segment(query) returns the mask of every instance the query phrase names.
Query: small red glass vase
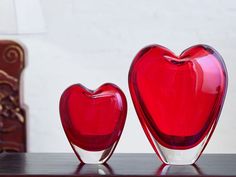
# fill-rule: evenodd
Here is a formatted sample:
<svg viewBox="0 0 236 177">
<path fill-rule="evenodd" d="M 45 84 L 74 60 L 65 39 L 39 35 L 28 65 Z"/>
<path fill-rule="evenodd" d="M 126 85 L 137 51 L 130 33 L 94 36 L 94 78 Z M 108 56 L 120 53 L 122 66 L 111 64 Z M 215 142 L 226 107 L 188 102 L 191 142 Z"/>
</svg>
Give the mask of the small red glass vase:
<svg viewBox="0 0 236 177">
<path fill-rule="evenodd" d="M 167 164 L 175 164 L 177 165 L 192 164 L 196 161 L 206 146 L 215 128 L 222 108 L 227 88 L 227 73 L 225 65 L 221 56 L 212 47 L 205 45 L 198 45 L 188 48 L 179 57 L 166 48 L 159 45 L 151 45 L 141 50 L 135 57 L 130 69 L 129 76 L 129 88 L 136 111 L 142 126 L 153 148 L 162 161 Z"/>
<path fill-rule="evenodd" d="M 61 97 L 60 102 L 60 115 L 62 124 L 66 135 L 75 153 L 80 160 L 84 163 L 88 163 L 92 164 L 103 163 L 107 161 L 112 154 L 118 142 L 122 132 L 125 123 L 127 111 L 127 104 L 125 96 L 121 90 L 115 84 L 106 83 L 94 91 L 86 88 L 80 84 L 76 84 L 71 86 L 65 90 Z"/>
</svg>

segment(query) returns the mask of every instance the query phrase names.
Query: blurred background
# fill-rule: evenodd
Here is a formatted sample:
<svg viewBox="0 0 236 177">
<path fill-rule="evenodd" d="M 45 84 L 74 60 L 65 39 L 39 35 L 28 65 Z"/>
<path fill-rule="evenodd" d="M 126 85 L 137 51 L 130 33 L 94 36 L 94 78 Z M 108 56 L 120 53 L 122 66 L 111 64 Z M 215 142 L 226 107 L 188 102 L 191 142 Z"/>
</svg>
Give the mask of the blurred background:
<svg viewBox="0 0 236 177">
<path fill-rule="evenodd" d="M 236 83 L 236 10 L 236 0 L 207 0 L 203 1 L 191 0 L 131 0 L 127 1 L 121 0 L 101 0 L 97 1 L 91 0 L 38 0 L 42 11 L 43 21 L 37 21 L 34 16 L 27 16 L 34 26 L 41 22 L 44 26 L 38 34 L 7 35 L 1 34 L 0 39 L 12 39 L 21 41 L 26 47 L 28 52 L 27 65 L 23 73 L 24 87 L 24 101 L 29 107 L 27 120 L 28 152 L 71 152 L 72 150 L 68 143 L 60 122 L 58 106 L 61 93 L 71 84 L 80 83 L 91 89 L 95 89 L 105 82 L 112 82 L 118 85 L 126 94 L 129 106 L 126 124 L 121 138 L 115 152 L 133 153 L 154 152 L 151 147 L 141 127 L 134 109 L 129 92 L 127 78 L 130 65 L 134 57 L 139 50 L 147 45 L 156 43 L 167 47 L 178 55 L 186 48 L 199 43 L 207 44 L 215 48 L 223 57 L 228 68 L 229 80 L 228 91 L 224 107 L 217 127 L 204 153 L 236 153 L 236 143 L 235 139 L 236 129 Z M 23 7 L 28 8 L 26 3 Z M 5 18 L 1 16 L 0 20 Z"/>
</svg>

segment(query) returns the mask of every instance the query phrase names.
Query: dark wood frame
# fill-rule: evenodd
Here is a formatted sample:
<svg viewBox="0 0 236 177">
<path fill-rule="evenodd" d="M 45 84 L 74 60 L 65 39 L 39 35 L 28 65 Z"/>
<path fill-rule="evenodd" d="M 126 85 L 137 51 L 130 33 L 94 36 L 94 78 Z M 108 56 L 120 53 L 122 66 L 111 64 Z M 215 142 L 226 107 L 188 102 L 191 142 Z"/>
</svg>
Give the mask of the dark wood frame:
<svg viewBox="0 0 236 177">
<path fill-rule="evenodd" d="M 7 40 L 0 40 L 0 153 L 5 151 L 10 152 L 26 152 L 26 113 L 23 105 L 21 99 L 22 95 L 21 84 L 21 75 L 23 70 L 25 66 L 25 51 L 23 47 L 18 43 L 13 41 Z"/>
</svg>

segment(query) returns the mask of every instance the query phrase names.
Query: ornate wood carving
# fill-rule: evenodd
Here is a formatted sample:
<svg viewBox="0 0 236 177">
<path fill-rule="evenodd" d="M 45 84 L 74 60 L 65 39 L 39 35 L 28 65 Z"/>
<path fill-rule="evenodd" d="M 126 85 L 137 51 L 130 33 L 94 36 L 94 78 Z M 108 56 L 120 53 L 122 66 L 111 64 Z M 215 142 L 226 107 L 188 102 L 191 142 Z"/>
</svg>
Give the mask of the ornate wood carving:
<svg viewBox="0 0 236 177">
<path fill-rule="evenodd" d="M 22 106 L 20 99 L 20 83 L 21 73 L 24 68 L 25 64 L 24 60 L 25 56 L 24 50 L 21 45 L 13 41 L 4 40 L 0 40 L 0 152 L 8 151 L 9 152 L 26 152 L 26 114 L 24 109 Z"/>
</svg>

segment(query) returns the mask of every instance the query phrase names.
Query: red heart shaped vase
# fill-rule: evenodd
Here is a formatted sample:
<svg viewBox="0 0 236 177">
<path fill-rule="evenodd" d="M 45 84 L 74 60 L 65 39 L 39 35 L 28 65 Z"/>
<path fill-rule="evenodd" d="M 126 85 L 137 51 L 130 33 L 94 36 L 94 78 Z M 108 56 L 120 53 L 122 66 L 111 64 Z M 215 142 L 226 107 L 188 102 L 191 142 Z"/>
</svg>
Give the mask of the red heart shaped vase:
<svg viewBox="0 0 236 177">
<path fill-rule="evenodd" d="M 159 45 L 151 45 L 141 50 L 134 59 L 129 72 L 129 88 L 136 111 L 142 126 L 153 148 L 163 162 L 167 164 L 191 164 L 195 162 L 203 151 L 213 132 L 217 123 L 223 104 L 227 88 L 227 71 L 222 58 L 212 47 L 205 45 L 198 45 L 188 48 L 179 57 L 166 48 Z"/>
<path fill-rule="evenodd" d="M 115 148 L 118 142 L 122 132 L 125 123 L 127 111 L 127 104 L 125 96 L 121 90 L 117 86 L 113 84 L 107 83 L 98 88 L 97 90 L 93 91 L 86 88 L 80 84 L 76 84 L 71 86 L 65 90 L 61 97 L 60 102 L 60 111 L 61 121 L 66 135 L 75 153 L 80 160 L 84 163 L 103 163 L 108 160 Z"/>
</svg>

